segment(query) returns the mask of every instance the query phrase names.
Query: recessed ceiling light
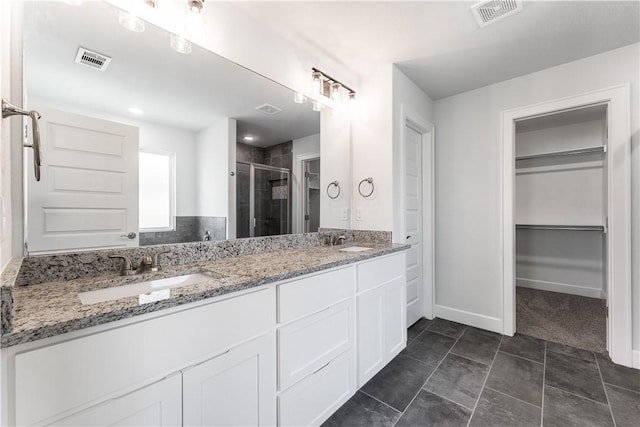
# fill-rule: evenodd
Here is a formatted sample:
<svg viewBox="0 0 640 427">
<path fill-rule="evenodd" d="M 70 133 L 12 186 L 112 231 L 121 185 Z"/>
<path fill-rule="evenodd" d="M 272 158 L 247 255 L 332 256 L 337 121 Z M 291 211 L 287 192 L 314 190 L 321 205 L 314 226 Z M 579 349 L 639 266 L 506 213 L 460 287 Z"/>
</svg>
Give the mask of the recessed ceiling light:
<svg viewBox="0 0 640 427">
<path fill-rule="evenodd" d="M 246 141 L 253 141 L 255 138 L 253 136 L 247 135 L 242 138 Z"/>
<path fill-rule="evenodd" d="M 128 107 L 128 111 L 134 114 L 138 114 L 139 115 L 144 113 L 144 111 L 142 109 L 134 107 L 130 107 L 129 109 Z"/>
</svg>

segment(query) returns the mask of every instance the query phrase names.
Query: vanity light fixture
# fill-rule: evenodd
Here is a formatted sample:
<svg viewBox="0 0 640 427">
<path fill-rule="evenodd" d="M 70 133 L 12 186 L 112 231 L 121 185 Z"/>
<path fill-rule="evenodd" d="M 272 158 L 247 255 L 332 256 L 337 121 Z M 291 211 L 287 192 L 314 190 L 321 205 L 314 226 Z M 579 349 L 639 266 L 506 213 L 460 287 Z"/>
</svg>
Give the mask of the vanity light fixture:
<svg viewBox="0 0 640 427">
<path fill-rule="evenodd" d="M 325 107 L 329 107 L 341 111 L 346 111 L 350 109 L 355 97 L 355 91 L 334 78 L 329 76 L 316 68 L 312 68 L 311 90 L 308 97 L 313 101 L 313 111 L 320 111 Z M 347 98 L 342 95 L 345 90 L 347 94 Z M 298 98 L 298 93 L 295 97 L 296 103 Z"/>
<path fill-rule="evenodd" d="M 249 135 L 245 135 L 244 137 L 243 135 L 243 139 L 246 141 L 254 141 L 255 139 L 254 137 Z"/>
<path fill-rule="evenodd" d="M 144 20 L 133 14 L 120 9 L 119 14 L 118 22 L 125 28 L 131 31 L 136 32 L 143 32 L 145 29 L 145 24 Z"/>
<path fill-rule="evenodd" d="M 190 42 L 183 37 L 175 34 L 170 34 L 170 45 L 172 49 L 179 53 L 185 54 L 189 54 L 192 50 L 192 46 Z"/>
<path fill-rule="evenodd" d="M 140 115 L 144 113 L 145 112 L 141 109 L 136 107 L 130 107 L 129 106 L 128 111 L 133 114 Z"/>
</svg>

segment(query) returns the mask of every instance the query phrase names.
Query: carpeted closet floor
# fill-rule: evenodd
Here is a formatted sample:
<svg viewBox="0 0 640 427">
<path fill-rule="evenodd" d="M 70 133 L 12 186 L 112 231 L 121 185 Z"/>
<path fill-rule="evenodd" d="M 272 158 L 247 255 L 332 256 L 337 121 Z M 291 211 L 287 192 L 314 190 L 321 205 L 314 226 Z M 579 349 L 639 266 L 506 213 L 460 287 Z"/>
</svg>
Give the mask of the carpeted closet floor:
<svg viewBox="0 0 640 427">
<path fill-rule="evenodd" d="M 560 293 L 516 287 L 516 329 L 518 333 L 599 353 L 606 353 L 606 305 L 604 300 Z"/>
</svg>

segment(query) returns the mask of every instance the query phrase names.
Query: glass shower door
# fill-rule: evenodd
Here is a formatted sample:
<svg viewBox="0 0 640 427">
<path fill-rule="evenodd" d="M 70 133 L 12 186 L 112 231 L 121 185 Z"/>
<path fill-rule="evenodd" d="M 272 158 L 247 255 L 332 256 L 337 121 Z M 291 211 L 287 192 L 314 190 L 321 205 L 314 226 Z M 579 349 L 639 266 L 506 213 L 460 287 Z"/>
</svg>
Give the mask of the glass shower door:
<svg viewBox="0 0 640 427">
<path fill-rule="evenodd" d="M 237 237 L 254 237 L 285 234 L 290 233 L 290 175 L 288 169 L 279 168 L 263 165 L 237 162 Z"/>
</svg>

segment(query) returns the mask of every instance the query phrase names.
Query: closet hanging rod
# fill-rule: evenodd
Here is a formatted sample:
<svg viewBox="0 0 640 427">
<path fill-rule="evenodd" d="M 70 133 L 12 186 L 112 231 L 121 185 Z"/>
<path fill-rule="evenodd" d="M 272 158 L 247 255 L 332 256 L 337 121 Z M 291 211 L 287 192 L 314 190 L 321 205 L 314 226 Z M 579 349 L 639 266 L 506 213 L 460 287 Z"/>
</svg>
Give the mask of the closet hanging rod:
<svg viewBox="0 0 640 427">
<path fill-rule="evenodd" d="M 523 229 L 546 230 L 562 230 L 585 231 L 604 231 L 604 226 L 596 225 L 545 225 L 523 224 L 516 224 L 516 229 Z"/>
<path fill-rule="evenodd" d="M 553 157 L 568 156 L 584 154 L 601 153 L 606 153 L 606 146 L 602 145 L 603 146 L 598 146 L 576 149 L 550 152 L 535 154 L 520 156 L 516 156 L 515 161 L 523 160 L 534 159 L 540 158 Z"/>
</svg>

